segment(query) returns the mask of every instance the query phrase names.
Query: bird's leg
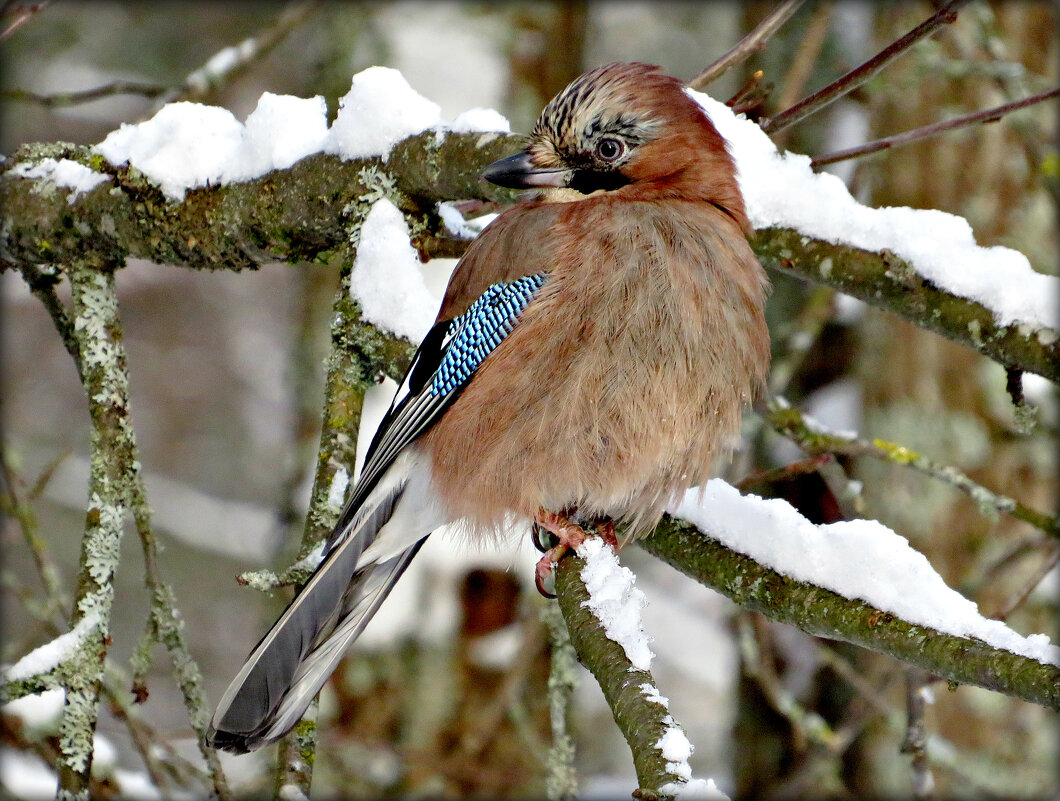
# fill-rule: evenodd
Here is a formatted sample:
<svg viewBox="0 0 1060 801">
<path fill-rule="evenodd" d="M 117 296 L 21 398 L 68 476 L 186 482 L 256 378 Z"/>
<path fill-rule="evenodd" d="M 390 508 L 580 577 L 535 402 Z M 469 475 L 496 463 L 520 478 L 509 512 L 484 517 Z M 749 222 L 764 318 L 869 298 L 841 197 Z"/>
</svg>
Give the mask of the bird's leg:
<svg viewBox="0 0 1060 801">
<path fill-rule="evenodd" d="M 559 542 L 549 549 L 540 548 L 545 552 L 535 567 L 535 583 L 538 590 L 543 596 L 551 598 L 556 596 L 545 589 L 544 583 L 552 573 L 553 567 L 568 550 L 574 550 L 591 535 L 582 527 L 572 522 L 564 515 L 548 511 L 542 508 L 534 515 L 535 543 L 544 540 L 539 532 L 545 531 L 551 534 Z M 596 535 L 600 536 L 612 549 L 617 550 L 614 522 L 609 520 L 594 524 Z"/>
<path fill-rule="evenodd" d="M 619 549 L 619 544 L 616 537 L 614 520 L 607 519 L 595 524 L 597 536 L 601 537 L 605 543 L 609 545 L 613 551 L 617 552 Z"/>
</svg>

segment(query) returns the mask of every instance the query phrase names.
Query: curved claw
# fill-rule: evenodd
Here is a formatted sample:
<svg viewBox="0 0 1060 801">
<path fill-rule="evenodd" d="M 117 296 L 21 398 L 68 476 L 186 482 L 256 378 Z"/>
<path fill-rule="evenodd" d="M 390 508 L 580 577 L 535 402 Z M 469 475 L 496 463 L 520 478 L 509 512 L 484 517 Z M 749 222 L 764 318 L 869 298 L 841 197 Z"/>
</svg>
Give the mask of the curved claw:
<svg viewBox="0 0 1060 801">
<path fill-rule="evenodd" d="M 546 552 L 538 562 L 535 569 L 535 585 L 539 593 L 544 597 L 548 599 L 552 599 L 556 598 L 556 594 L 550 591 L 545 588 L 545 583 L 552 574 L 552 568 L 555 563 L 551 559 L 550 552 Z"/>
</svg>

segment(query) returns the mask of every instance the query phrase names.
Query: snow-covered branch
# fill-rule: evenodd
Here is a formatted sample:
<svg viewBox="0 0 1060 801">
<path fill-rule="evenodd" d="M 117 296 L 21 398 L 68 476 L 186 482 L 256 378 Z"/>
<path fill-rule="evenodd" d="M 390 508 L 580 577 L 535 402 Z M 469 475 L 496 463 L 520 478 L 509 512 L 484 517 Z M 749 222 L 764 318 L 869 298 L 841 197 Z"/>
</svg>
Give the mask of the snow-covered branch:
<svg viewBox="0 0 1060 801">
<path fill-rule="evenodd" d="M 1060 667 L 1038 659 L 1050 657 L 1036 651 L 1038 639 L 1020 638 L 1013 632 L 1003 636 L 1012 638 L 1008 648 L 986 642 L 982 637 L 1001 632 L 1002 623 L 979 618 L 980 635 L 946 633 L 942 629 L 964 617 L 971 621 L 977 616 L 972 603 L 953 594 L 943 603 L 955 605 L 943 612 L 933 603 L 922 610 L 935 616 L 937 623 L 914 622 L 911 615 L 892 612 L 857 597 L 857 591 L 840 594 L 809 581 L 794 578 L 768 566 L 761 556 L 750 556 L 725 544 L 714 535 L 733 530 L 719 508 L 715 522 L 702 528 L 675 517 L 667 517 L 651 536 L 638 542 L 644 549 L 744 607 L 760 612 L 774 620 L 794 625 L 813 635 L 848 642 L 892 656 L 954 683 L 975 685 L 1060 710 Z M 893 581 L 897 572 L 916 583 L 928 576 L 892 554 L 887 559 L 888 575 L 880 577 L 881 559 L 866 552 L 859 568 L 852 558 L 832 572 L 867 587 L 866 562 L 874 566 L 876 584 L 906 597 L 914 606 L 922 602 L 922 594 L 911 591 L 909 582 Z M 806 542 L 790 530 L 776 531 L 764 526 L 768 514 L 758 523 L 748 519 L 743 534 L 757 535 L 780 550 L 798 554 L 788 565 L 812 563 L 824 554 L 806 552 Z M 706 519 L 711 515 L 709 504 L 700 516 Z M 849 538 L 836 533 L 833 543 Z M 1015 652 L 1022 647 L 1036 656 Z M 872 521 L 849 521 L 879 526 Z M 947 594 L 936 586 L 942 598 Z M 1041 647 L 1051 651 L 1046 641 Z"/>
<path fill-rule="evenodd" d="M 619 564 L 614 552 L 599 538 L 591 537 L 572 555 L 560 560 L 556 570 L 557 597 L 571 636 L 571 642 L 580 660 L 598 681 L 618 726 L 630 747 L 638 780 L 638 797 L 647 799 L 677 797 L 687 793 L 698 798 L 726 799 L 710 780 L 693 780 L 688 761 L 692 747 L 680 726 L 669 713 L 667 699 L 660 695 L 650 671 L 652 653 L 648 646 L 648 638 L 641 625 L 641 610 L 645 603 L 643 593 L 634 587 L 634 574 Z"/>
</svg>

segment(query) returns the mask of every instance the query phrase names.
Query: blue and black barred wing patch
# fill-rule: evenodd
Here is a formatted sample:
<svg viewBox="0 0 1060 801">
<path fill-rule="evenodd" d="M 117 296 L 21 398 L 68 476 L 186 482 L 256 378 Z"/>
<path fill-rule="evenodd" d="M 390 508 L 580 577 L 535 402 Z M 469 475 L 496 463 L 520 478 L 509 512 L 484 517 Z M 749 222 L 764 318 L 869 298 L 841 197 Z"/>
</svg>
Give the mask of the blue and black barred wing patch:
<svg viewBox="0 0 1060 801">
<path fill-rule="evenodd" d="M 493 284 L 459 317 L 436 324 L 422 342 L 399 389 L 368 450 L 362 474 L 342 516 L 339 527 L 356 512 L 395 457 L 408 445 L 425 432 L 465 387 L 483 361 L 514 329 L 523 310 L 535 296 L 548 277 L 546 273 L 539 273 L 504 284 Z"/>
</svg>

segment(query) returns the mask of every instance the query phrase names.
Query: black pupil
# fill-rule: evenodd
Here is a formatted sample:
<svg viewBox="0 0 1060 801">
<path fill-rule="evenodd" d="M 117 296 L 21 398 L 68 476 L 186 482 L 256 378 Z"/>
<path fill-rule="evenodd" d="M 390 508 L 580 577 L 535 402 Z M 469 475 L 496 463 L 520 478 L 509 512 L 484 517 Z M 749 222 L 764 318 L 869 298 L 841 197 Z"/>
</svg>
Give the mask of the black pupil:
<svg viewBox="0 0 1060 801">
<path fill-rule="evenodd" d="M 605 159 L 613 159 L 619 155 L 619 146 L 614 140 L 606 139 L 601 142 L 598 147 L 598 152 L 601 157 Z"/>
</svg>

